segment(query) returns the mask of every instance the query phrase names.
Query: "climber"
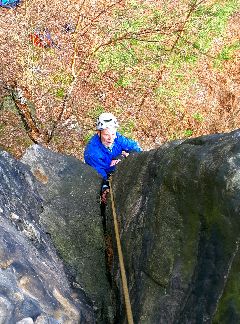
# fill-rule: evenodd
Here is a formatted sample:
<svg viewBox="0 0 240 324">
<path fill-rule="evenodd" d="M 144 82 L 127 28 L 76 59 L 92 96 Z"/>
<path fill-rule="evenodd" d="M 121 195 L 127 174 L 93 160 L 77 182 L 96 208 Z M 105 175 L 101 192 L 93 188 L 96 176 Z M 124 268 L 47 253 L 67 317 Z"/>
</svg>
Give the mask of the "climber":
<svg viewBox="0 0 240 324">
<path fill-rule="evenodd" d="M 94 168 L 103 178 L 103 180 L 101 192 L 102 202 L 106 204 L 106 198 L 109 191 L 109 186 L 108 179 L 111 173 L 115 171 L 116 166 L 120 161 L 128 156 L 130 152 L 141 152 L 142 150 L 137 142 L 124 136 L 117 132 L 117 128 L 119 127 L 116 117 L 111 113 L 103 113 L 97 118 L 96 128 L 97 132 L 90 140 L 85 149 L 84 156 L 85 162 Z"/>
</svg>

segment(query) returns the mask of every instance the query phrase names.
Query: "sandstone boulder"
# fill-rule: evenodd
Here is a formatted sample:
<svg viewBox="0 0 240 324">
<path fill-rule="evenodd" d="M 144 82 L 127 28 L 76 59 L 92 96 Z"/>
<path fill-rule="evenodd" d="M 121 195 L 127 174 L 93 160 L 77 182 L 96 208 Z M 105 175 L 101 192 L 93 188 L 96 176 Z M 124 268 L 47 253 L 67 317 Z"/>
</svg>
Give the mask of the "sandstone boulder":
<svg viewBox="0 0 240 324">
<path fill-rule="evenodd" d="M 135 323 L 163 324 L 170 323 L 240 323 L 240 307 L 239 298 L 240 280 L 239 271 L 240 257 L 239 253 L 240 221 L 240 130 L 227 134 L 219 134 L 169 143 L 157 149 L 127 158 L 119 167 L 113 178 L 113 188 L 121 232 L 122 245 L 129 284 L 130 295 Z M 119 312 L 119 323 L 125 323 L 125 313 L 118 265 L 115 258 L 114 276 L 118 285 L 122 303 Z M 110 208 L 107 213 L 110 219 Z"/>
<path fill-rule="evenodd" d="M 37 190 L 37 182 L 27 166 L 12 158 L 7 152 L 0 152 L 0 267 L 0 324 L 27 323 L 55 324 L 60 323 L 95 323 L 95 316 L 92 305 L 85 296 L 72 288 L 68 278 L 65 273 L 64 266 L 57 253 L 49 237 L 40 224 L 40 219 L 43 212 L 43 201 Z"/>
<path fill-rule="evenodd" d="M 55 153 L 39 145 L 34 145 L 27 150 L 21 161 L 31 167 L 32 174 L 38 179 L 36 186 L 42 199 L 42 211 L 39 217 L 39 222 L 46 232 L 48 232 L 62 260 L 63 260 L 72 285 L 87 296 L 91 302 L 97 315 L 97 321 L 105 323 L 113 318 L 113 311 L 110 298 L 110 287 L 106 274 L 104 237 L 99 197 L 101 184 L 102 179 L 94 169 L 73 157 Z"/>
</svg>

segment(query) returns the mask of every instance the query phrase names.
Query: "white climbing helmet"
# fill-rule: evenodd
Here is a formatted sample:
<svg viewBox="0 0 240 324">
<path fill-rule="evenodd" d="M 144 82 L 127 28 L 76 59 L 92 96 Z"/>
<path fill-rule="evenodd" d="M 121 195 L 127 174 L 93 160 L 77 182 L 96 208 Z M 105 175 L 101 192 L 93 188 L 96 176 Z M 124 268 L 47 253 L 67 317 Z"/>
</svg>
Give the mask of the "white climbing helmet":
<svg viewBox="0 0 240 324">
<path fill-rule="evenodd" d="M 111 128 L 109 129 L 115 128 L 115 129 L 119 127 L 118 121 L 117 120 L 115 116 L 111 113 L 102 113 L 97 119 L 96 125 L 96 129 L 99 130 L 103 130 L 107 128 Z"/>
</svg>

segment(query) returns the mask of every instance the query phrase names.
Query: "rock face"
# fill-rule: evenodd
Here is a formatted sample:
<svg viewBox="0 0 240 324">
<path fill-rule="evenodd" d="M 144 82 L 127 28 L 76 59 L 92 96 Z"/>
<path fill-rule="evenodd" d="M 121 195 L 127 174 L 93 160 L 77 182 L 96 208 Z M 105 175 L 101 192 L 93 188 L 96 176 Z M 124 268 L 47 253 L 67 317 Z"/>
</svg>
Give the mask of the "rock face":
<svg viewBox="0 0 240 324">
<path fill-rule="evenodd" d="M 136 157 L 130 156 L 119 166 L 113 180 L 115 203 L 120 224 L 122 245 L 129 284 L 130 296 L 135 323 L 182 323 L 240 323 L 240 303 L 239 299 L 240 281 L 239 271 L 240 261 L 239 247 L 240 229 L 240 130 L 231 133 L 208 136 L 170 143 L 152 151 L 142 153 Z M 115 262 L 114 274 L 121 294 L 121 287 L 119 269 Z M 125 323 L 125 309 L 123 303 L 119 311 L 119 323 Z"/>
<path fill-rule="evenodd" d="M 155 150 L 130 156 L 119 165 L 113 179 L 113 190 L 121 234 L 122 245 L 134 319 L 134 323 L 149 324 L 162 323 L 167 324 L 198 323 L 231 324 L 240 323 L 240 278 L 239 274 L 240 260 L 239 243 L 240 233 L 240 130 L 228 134 L 214 135 L 169 143 Z M 119 300 L 117 312 L 106 273 L 104 237 L 102 218 L 100 213 L 99 194 L 101 179 L 93 169 L 74 158 L 55 153 L 35 144 L 26 153 L 20 163 L 5 152 L 0 153 L 0 324 L 25 323 L 47 324 L 68 323 L 126 323 L 126 316 L 117 257 L 109 255 L 107 267 L 112 266 L 113 282 L 112 287 L 116 288 Z M 111 206 L 109 200 L 106 217 L 110 232 L 112 224 Z"/>
<path fill-rule="evenodd" d="M 73 290 L 65 273 L 63 263 L 59 258 L 48 236 L 40 225 L 40 219 L 43 212 L 43 201 L 37 190 L 37 182 L 27 167 L 4 152 L 0 152 L 0 267 L 0 324 L 25 323 L 36 323 L 41 324 L 50 323 L 54 324 L 61 323 L 95 323 L 95 315 L 92 307 L 84 296 Z"/>
<path fill-rule="evenodd" d="M 34 145 L 27 150 L 21 161 L 30 166 L 32 173 L 38 180 L 36 185 L 39 193 L 42 198 L 42 203 L 43 209 L 39 217 L 39 223 L 50 235 L 55 247 L 66 266 L 66 270 L 75 289 L 87 296 L 94 308 L 97 315 L 97 323 L 106 323 L 111 320 L 113 311 L 111 306 L 109 284 L 106 274 L 104 237 L 103 232 L 102 219 L 100 211 L 99 193 L 102 180 L 95 170 L 82 162 L 72 157 L 55 153 L 38 145 Z"/>
</svg>

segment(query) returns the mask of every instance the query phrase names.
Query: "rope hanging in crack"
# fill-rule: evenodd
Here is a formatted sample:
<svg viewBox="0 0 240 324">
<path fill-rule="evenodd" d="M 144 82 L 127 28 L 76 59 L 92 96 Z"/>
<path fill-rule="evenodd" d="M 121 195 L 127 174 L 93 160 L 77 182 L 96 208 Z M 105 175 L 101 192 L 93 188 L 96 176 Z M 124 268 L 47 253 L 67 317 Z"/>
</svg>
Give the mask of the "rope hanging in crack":
<svg viewBox="0 0 240 324">
<path fill-rule="evenodd" d="M 120 268 L 122 283 L 123 290 L 125 302 L 126 311 L 128 322 L 130 324 L 134 324 L 133 319 L 132 311 L 130 301 L 128 288 L 126 275 L 123 257 L 119 232 L 117 218 L 115 206 L 115 203 L 113 195 L 112 186 L 112 179 L 110 176 L 109 182 L 112 207 L 113 216 L 114 224 L 114 228 L 117 246 L 119 260 Z"/>
</svg>

